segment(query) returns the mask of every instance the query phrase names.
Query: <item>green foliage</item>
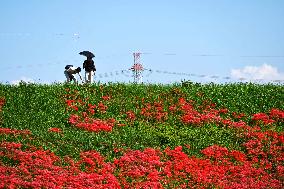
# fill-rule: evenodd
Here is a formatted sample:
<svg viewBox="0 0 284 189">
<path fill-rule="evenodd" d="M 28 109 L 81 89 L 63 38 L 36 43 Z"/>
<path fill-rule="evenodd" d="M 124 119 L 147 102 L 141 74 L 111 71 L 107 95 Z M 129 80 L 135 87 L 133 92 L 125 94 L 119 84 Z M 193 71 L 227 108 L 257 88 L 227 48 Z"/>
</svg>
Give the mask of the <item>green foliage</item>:
<svg viewBox="0 0 284 189">
<path fill-rule="evenodd" d="M 165 149 L 167 147 L 173 148 L 180 145 L 190 145 L 190 148 L 185 150 L 189 154 L 199 156 L 200 150 L 208 146 L 215 144 L 241 150 L 243 141 L 238 137 L 232 129 L 208 123 L 200 127 L 183 124 L 177 116 L 181 114 L 179 111 L 174 114 L 168 114 L 167 120 L 163 121 L 156 121 L 153 119 L 146 119 L 140 115 L 142 108 L 149 104 L 153 105 L 157 102 L 163 102 L 163 108 L 165 111 L 172 105 L 177 103 L 180 98 L 184 98 L 188 101 L 193 101 L 196 109 L 201 108 L 205 105 L 212 103 L 216 104 L 216 108 L 227 108 L 230 113 L 235 112 L 247 115 L 244 119 L 249 120 L 251 115 L 260 112 L 268 113 L 273 108 L 284 109 L 284 90 L 283 86 L 270 84 L 264 85 L 259 85 L 250 83 L 246 84 L 227 84 L 223 85 L 215 84 L 206 84 L 188 83 L 185 85 L 173 84 L 175 85 L 159 85 L 143 84 L 139 85 L 114 83 L 108 84 L 77 85 L 69 84 L 59 84 L 45 85 L 20 83 L 20 85 L 8 85 L 0 84 L 0 97 L 5 97 L 5 104 L 0 115 L 2 121 L 0 126 L 4 128 L 22 129 L 27 129 L 31 131 L 34 140 L 18 137 L 12 140 L 20 140 L 25 143 L 30 143 L 50 150 L 61 156 L 70 155 L 68 156 L 78 157 L 79 152 L 93 149 L 98 151 L 110 159 L 120 155 L 113 150 L 116 148 L 129 149 L 143 149 L 148 147 Z M 89 132 L 78 129 L 68 123 L 70 112 L 67 112 L 64 95 L 69 94 L 75 99 L 81 99 L 91 104 L 97 104 L 102 101 L 108 106 L 106 113 L 95 113 L 96 118 L 105 119 L 113 118 L 120 123 L 127 124 L 121 127 L 115 126 L 111 132 Z M 133 111 L 137 117 L 135 121 L 131 121 L 127 120 L 126 112 Z M 62 129 L 62 133 L 48 132 L 49 128 L 54 128 L 54 127 Z M 0 141 L 7 141 L 12 139 L 0 135 Z M 103 96 L 111 96 L 109 101 L 103 101 Z M 283 131 L 283 123 L 278 125 L 278 131 Z M 10 160 L 4 160 L 9 164 Z M 67 88 L 70 92 L 65 92 Z"/>
</svg>

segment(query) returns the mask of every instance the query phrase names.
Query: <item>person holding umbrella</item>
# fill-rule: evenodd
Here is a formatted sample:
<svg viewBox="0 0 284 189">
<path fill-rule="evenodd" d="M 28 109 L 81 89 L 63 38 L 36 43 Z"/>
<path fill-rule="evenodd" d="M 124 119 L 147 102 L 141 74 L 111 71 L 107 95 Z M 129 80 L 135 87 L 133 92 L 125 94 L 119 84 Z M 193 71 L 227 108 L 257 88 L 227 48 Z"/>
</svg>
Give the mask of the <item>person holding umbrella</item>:
<svg viewBox="0 0 284 189">
<path fill-rule="evenodd" d="M 85 69 L 85 79 L 86 83 L 93 83 L 93 79 L 94 73 L 96 70 L 96 68 L 94 62 L 92 58 L 95 57 L 94 54 L 88 51 L 83 51 L 78 54 L 83 55 L 87 57 L 88 58 L 84 61 L 83 65 L 83 69 Z"/>
</svg>

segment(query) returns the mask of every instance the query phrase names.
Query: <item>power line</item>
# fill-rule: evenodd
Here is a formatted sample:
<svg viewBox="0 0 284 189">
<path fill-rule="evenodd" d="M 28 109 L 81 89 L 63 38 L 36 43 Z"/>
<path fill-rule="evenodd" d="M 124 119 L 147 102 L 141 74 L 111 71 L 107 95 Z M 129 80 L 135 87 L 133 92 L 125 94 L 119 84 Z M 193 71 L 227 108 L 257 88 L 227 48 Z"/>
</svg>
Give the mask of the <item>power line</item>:
<svg viewBox="0 0 284 189">
<path fill-rule="evenodd" d="M 279 83 L 284 83 L 283 79 L 267 80 L 263 79 L 243 78 L 245 77 L 239 78 L 234 78 L 227 76 L 221 77 L 223 76 L 214 75 L 198 74 L 194 73 L 176 72 L 171 72 L 163 70 L 144 69 L 147 71 L 146 77 L 147 77 L 154 73 L 154 72 L 160 74 L 168 74 L 173 75 L 190 77 L 201 78 L 206 78 L 217 79 L 229 80 L 250 81 L 269 81 Z M 73 59 L 69 60 L 65 60 L 52 62 L 45 63 L 45 64 L 41 63 L 24 65 L 20 65 L 10 66 L 2 68 L 2 69 L 6 70 L 13 69 L 22 69 L 27 68 L 40 67 L 54 65 L 62 65 L 62 69 L 63 68 L 63 64 L 67 64 L 66 63 L 70 64 L 80 62 L 78 59 Z M 131 77 L 130 74 L 131 72 L 128 70 L 117 70 L 119 71 L 114 71 L 102 73 L 99 73 L 98 76 L 94 76 L 97 78 L 107 78 L 117 76 L 121 74 L 127 77 Z M 202 54 L 198 55 L 193 55 L 196 56 L 222 56 L 224 55 L 205 54 Z M 178 54 L 174 53 L 165 53 L 163 55 L 172 55 L 174 56 Z M 263 57 L 284 57 L 284 56 L 260 56 Z M 149 52 L 143 52 L 145 53 L 140 53 L 143 54 L 154 54 Z M 243 56 L 246 57 L 257 57 L 255 56 Z M 126 53 L 129 54 L 131 53 Z"/>
<path fill-rule="evenodd" d="M 194 78 L 201 79 L 210 79 L 230 81 L 249 82 L 266 82 L 283 84 L 284 83 L 284 79 L 277 79 L 271 80 L 263 79 L 259 78 L 259 79 L 248 78 L 244 77 L 236 78 L 229 76 L 210 75 L 204 74 L 189 73 L 181 72 L 172 72 L 164 70 L 160 70 L 156 69 L 157 70 L 152 69 L 148 69 L 147 72 L 149 72 L 143 76 L 147 77 L 155 73 L 160 74 L 171 75 L 182 76 L 184 76 L 179 78 L 181 79 L 194 80 Z M 94 77 L 94 79 L 99 81 L 102 79 L 106 78 L 110 78 L 122 76 L 127 77 L 132 77 L 131 72 L 130 70 L 115 70 L 109 72 L 97 73 Z"/>
<path fill-rule="evenodd" d="M 263 79 L 259 78 L 257 79 L 242 77 L 236 78 L 228 76 L 211 75 L 201 74 L 190 73 L 180 72 L 171 72 L 163 70 L 158 70 L 148 69 L 148 74 L 144 76 L 147 77 L 150 75 L 155 73 L 162 74 L 172 75 L 185 76 L 192 79 L 193 78 L 200 78 L 204 79 L 204 78 L 220 80 L 225 80 L 230 81 L 228 80 L 235 81 L 245 81 L 264 82 L 283 83 L 284 83 L 284 79 L 277 79 L 271 80 Z M 113 77 L 121 74 L 122 75 L 128 77 L 132 77 L 131 72 L 132 71 L 126 70 L 118 70 L 120 71 L 116 71 L 104 73 L 100 73 L 94 76 L 96 77 L 93 78 L 98 79 L 102 79 L 106 77 Z"/>
</svg>

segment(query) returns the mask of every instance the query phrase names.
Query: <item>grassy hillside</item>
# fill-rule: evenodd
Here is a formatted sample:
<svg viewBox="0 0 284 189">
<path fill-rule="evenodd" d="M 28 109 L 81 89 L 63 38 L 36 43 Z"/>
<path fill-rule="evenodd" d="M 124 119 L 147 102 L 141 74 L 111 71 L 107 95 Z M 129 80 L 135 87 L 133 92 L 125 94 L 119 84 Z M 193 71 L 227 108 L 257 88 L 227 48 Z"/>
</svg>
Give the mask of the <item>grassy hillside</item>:
<svg viewBox="0 0 284 189">
<path fill-rule="evenodd" d="M 22 144 L 21 150 L 28 149 L 32 146 L 53 152 L 57 156 L 63 158 L 68 156 L 77 161 L 82 157 L 82 153 L 94 150 L 102 155 L 106 161 L 111 163 L 123 157 L 130 151 L 138 150 L 143 153 L 145 149 L 154 149 L 161 152 L 181 146 L 186 157 L 209 158 L 204 150 L 212 146 L 218 146 L 230 151 L 236 151 L 246 154 L 250 162 L 254 156 L 250 152 L 246 144 L 251 140 L 252 133 L 261 132 L 270 136 L 271 132 L 281 138 L 283 134 L 284 86 L 269 84 L 264 85 L 250 84 L 228 84 L 224 85 L 212 84 L 203 85 L 192 83 L 169 85 L 102 84 L 84 85 L 73 85 L 63 84 L 43 85 L 22 83 L 16 86 L 0 84 L 0 126 L 2 135 L 0 131 L 0 142 L 13 142 Z M 270 174 L 278 173 L 272 177 L 278 181 L 283 182 L 283 176 L 275 170 L 277 166 L 283 166 L 283 160 L 272 160 L 269 153 L 267 159 L 274 167 L 266 171 Z M 119 179 L 120 187 L 135 187 L 137 183 L 134 178 L 125 180 L 119 177 L 119 172 L 112 173 Z M 161 183 L 163 187 L 181 186 L 182 181 L 176 181 L 169 185 Z M 2 164 L 8 166 L 12 160 L 2 155 Z M 280 152 L 283 156 L 283 138 L 276 145 L 282 147 Z M 213 182 L 208 187 L 221 186 Z M 200 186 L 196 180 L 195 186 Z M 207 186 L 202 181 L 202 185 Z"/>
</svg>

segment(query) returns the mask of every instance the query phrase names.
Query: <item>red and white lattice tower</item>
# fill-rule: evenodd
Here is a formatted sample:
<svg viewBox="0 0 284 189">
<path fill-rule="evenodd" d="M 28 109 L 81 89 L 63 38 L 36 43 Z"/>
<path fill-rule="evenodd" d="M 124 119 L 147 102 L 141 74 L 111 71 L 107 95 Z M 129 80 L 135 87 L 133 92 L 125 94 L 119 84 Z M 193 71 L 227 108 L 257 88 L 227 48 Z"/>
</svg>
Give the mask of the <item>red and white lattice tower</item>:
<svg viewBox="0 0 284 189">
<path fill-rule="evenodd" d="M 139 53 L 133 53 L 134 59 L 134 63 L 132 67 L 129 69 L 132 70 L 134 81 L 134 83 L 142 83 L 142 78 L 143 80 L 142 72 L 143 74 L 144 69 L 140 61 L 140 57 L 141 53 L 137 52 Z"/>
</svg>

